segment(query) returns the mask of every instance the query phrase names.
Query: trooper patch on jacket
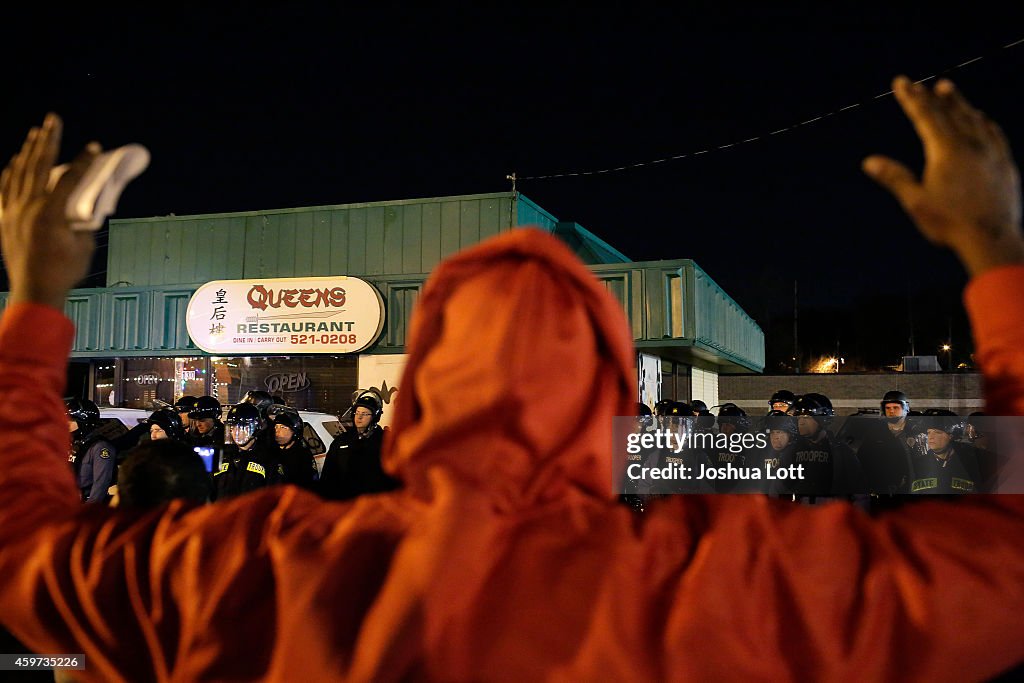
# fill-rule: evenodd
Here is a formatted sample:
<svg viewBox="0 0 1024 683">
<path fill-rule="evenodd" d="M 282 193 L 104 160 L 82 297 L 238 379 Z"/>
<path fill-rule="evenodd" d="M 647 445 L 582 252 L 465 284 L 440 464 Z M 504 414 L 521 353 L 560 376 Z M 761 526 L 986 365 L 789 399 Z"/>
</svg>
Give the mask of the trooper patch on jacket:
<svg viewBox="0 0 1024 683">
<path fill-rule="evenodd" d="M 260 475 L 266 478 L 266 472 L 265 468 L 261 465 L 257 463 L 251 461 L 246 465 L 246 470 Z"/>
<path fill-rule="evenodd" d="M 102 448 L 99 453 L 99 457 L 105 459 L 109 459 L 110 457 L 110 453 L 109 449 L 105 448 Z"/>
</svg>

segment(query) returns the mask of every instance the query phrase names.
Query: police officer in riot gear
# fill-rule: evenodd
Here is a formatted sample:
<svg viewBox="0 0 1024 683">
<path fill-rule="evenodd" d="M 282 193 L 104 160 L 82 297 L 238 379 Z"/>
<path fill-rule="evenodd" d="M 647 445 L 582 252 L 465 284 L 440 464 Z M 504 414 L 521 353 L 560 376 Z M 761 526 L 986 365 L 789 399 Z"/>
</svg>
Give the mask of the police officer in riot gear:
<svg viewBox="0 0 1024 683">
<path fill-rule="evenodd" d="M 965 421 L 952 411 L 940 409 L 927 409 L 920 420 L 925 431 L 918 440 L 920 444 L 913 459 L 913 478 L 911 484 L 911 494 L 958 494 L 979 492 L 981 478 L 976 453 L 971 445 L 956 440 L 964 434 Z"/>
<path fill-rule="evenodd" d="M 799 398 L 794 404 L 792 409 L 797 418 L 798 438 L 792 454 L 792 460 L 783 465 L 803 465 L 803 479 L 790 480 L 789 491 L 796 496 L 810 496 L 813 503 L 815 497 L 844 496 L 860 492 L 863 487 L 861 469 L 854 453 L 843 443 L 836 440 L 828 430 L 835 413 L 829 397 L 816 393 L 809 393 Z"/>
<path fill-rule="evenodd" d="M 349 410 L 353 420 L 353 427 L 335 437 L 325 457 L 318 487 L 323 497 L 334 500 L 348 500 L 363 494 L 388 491 L 397 488 L 399 483 L 382 470 L 380 452 L 384 433 L 378 423 L 383 414 L 382 402 L 376 393 L 367 391 L 358 395 Z"/>
<path fill-rule="evenodd" d="M 717 418 L 717 422 L 719 434 L 727 436 L 730 441 L 720 440 L 711 455 L 713 466 L 717 468 L 732 466 L 738 468 L 744 468 L 746 464 L 746 450 L 734 441 L 750 432 L 751 422 L 745 411 L 732 403 L 727 403 L 720 406 Z M 715 490 L 720 493 L 730 492 L 736 489 L 740 480 L 732 479 L 718 479 L 714 481 Z"/>
<path fill-rule="evenodd" d="M 261 423 L 260 411 L 251 403 L 240 403 L 230 408 L 225 423 L 228 441 L 224 446 L 220 467 L 214 474 L 213 500 L 221 500 L 282 482 L 283 470 L 275 454 L 267 449 L 257 438 Z"/>
<path fill-rule="evenodd" d="M 179 414 L 174 408 L 163 408 L 154 412 L 147 421 L 149 428 L 149 436 L 151 440 L 168 439 L 185 443 L 186 439 L 186 431 Z"/>
<path fill-rule="evenodd" d="M 72 442 L 68 461 L 73 467 L 83 501 L 90 503 L 105 503 L 108 498 L 108 490 L 116 481 L 116 466 L 117 452 L 113 444 L 99 433 L 100 421 L 99 409 L 92 400 L 72 398 L 65 400 Z"/>
<path fill-rule="evenodd" d="M 220 448 L 225 442 L 225 425 L 220 421 L 221 411 L 221 406 L 218 400 L 210 396 L 204 396 L 197 399 L 195 405 L 189 412 L 189 417 L 193 425 L 193 429 L 190 440 L 192 446 L 213 446 Z"/>
<path fill-rule="evenodd" d="M 272 449 L 277 446 L 274 431 L 274 425 L 271 424 L 269 411 L 276 405 L 274 399 L 268 392 L 260 390 L 249 390 L 242 398 L 241 403 L 248 403 L 256 406 L 260 413 L 261 419 L 261 426 L 258 438 L 265 446 Z"/>
<path fill-rule="evenodd" d="M 637 479 L 629 477 L 630 467 L 636 463 L 643 467 L 651 461 L 652 450 L 638 443 L 634 453 L 627 451 L 623 459 L 626 471 L 623 475 L 622 484 L 623 492 L 619 500 L 637 512 L 645 512 L 647 493 L 649 488 L 642 479 Z M 639 401 L 636 405 L 636 420 L 632 426 L 632 433 L 642 435 L 655 430 L 654 418 L 651 408 Z"/>
<path fill-rule="evenodd" d="M 769 413 L 776 412 L 788 413 L 796 402 L 797 398 L 793 392 L 786 390 L 777 390 L 768 401 L 769 407 Z"/>
<path fill-rule="evenodd" d="M 879 496 L 890 496 L 909 492 L 911 473 L 911 457 L 916 443 L 916 432 L 910 419 L 910 401 L 902 391 L 893 390 L 886 393 L 880 401 L 881 426 L 875 418 L 858 417 L 850 418 L 845 435 L 850 442 L 861 442 L 857 454 L 864 470 L 865 482 L 869 491 Z M 898 502 L 893 500 L 878 500 L 875 507 L 885 507 Z"/>
<path fill-rule="evenodd" d="M 910 400 L 902 391 L 892 390 L 884 395 L 880 403 L 880 412 L 885 418 L 894 437 L 899 438 L 906 432 L 908 436 L 912 436 L 909 426 L 908 418 L 910 413 Z"/>
<path fill-rule="evenodd" d="M 190 416 L 190 412 L 196 407 L 197 397 L 189 395 L 182 395 L 174 404 L 174 408 L 178 414 L 183 425 L 187 436 L 192 436 L 193 428 Z"/>
<path fill-rule="evenodd" d="M 666 404 L 660 401 L 655 407 L 655 412 L 661 411 L 658 421 L 661 430 L 673 434 L 673 440 L 657 451 L 653 460 L 660 469 L 685 467 L 691 478 L 687 479 L 683 478 L 656 480 L 649 486 L 652 493 L 669 494 L 714 493 L 714 484 L 708 479 L 696 479 L 702 469 L 712 468 L 713 449 L 693 442 L 693 436 L 696 432 L 696 423 L 700 418 L 695 416 L 693 407 L 681 401 L 671 401 Z M 684 439 L 683 446 L 680 450 L 679 439 Z"/>
<path fill-rule="evenodd" d="M 277 459 L 283 467 L 283 483 L 297 485 L 311 490 L 318 476 L 313 456 L 303 437 L 304 424 L 299 414 L 295 409 L 274 405 L 270 410 L 270 422 L 275 439 L 275 447 L 277 451 Z"/>
<path fill-rule="evenodd" d="M 702 400 L 696 399 L 689 404 L 692 409 L 694 415 L 697 419 L 694 422 L 694 429 L 698 432 L 711 432 L 715 424 L 715 417 L 708 408 L 707 404 Z"/>
<path fill-rule="evenodd" d="M 653 411 L 654 415 L 658 417 L 663 417 L 668 415 L 669 411 L 673 409 L 674 405 L 678 402 L 668 399 L 662 399 L 655 403 Z"/>
<path fill-rule="evenodd" d="M 787 492 L 779 485 L 778 480 L 770 480 L 765 476 L 768 470 L 775 472 L 786 462 L 792 462 L 796 442 L 798 437 L 797 418 L 782 411 L 772 411 L 764 419 L 764 430 L 767 436 L 765 447 L 752 449 L 747 460 L 748 466 L 760 469 L 762 480 L 751 480 L 750 484 L 744 487 L 744 492 L 757 492 L 775 495 Z"/>
</svg>

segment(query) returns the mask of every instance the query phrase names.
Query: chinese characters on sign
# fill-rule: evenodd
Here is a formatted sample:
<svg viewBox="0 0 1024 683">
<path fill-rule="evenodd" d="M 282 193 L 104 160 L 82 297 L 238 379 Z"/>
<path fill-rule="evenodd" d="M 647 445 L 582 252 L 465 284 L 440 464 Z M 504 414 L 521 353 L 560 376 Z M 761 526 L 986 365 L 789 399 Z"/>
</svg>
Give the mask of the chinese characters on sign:
<svg viewBox="0 0 1024 683">
<path fill-rule="evenodd" d="M 211 304 L 214 306 L 213 313 L 210 320 L 221 321 L 226 317 L 226 309 L 225 305 L 228 303 L 224 298 L 227 292 L 223 288 L 216 291 L 216 297 Z M 222 335 L 225 330 L 224 325 L 218 322 L 210 326 L 210 335 Z"/>
</svg>

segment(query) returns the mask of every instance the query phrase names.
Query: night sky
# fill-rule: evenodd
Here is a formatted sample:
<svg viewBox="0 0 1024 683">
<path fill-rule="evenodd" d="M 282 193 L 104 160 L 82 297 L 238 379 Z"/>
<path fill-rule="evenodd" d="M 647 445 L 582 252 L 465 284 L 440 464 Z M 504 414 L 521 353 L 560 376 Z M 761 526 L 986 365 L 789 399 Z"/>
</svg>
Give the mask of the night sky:
<svg viewBox="0 0 1024 683">
<path fill-rule="evenodd" d="M 915 78 L 941 74 L 970 59 L 984 58 L 948 73 L 965 93 L 1004 126 L 1019 159 L 1024 157 L 1024 45 L 1003 49 L 1024 36 L 1022 16 L 977 9 L 937 15 L 929 11 L 726 9 L 674 11 L 480 9 L 267 10 L 237 4 L 207 9 L 16 13 L 5 20 L 5 71 L 0 150 L 13 155 L 27 128 L 52 109 L 66 120 L 66 155 L 94 137 L 106 146 L 140 141 L 154 154 L 151 168 L 123 195 L 118 217 L 225 212 L 504 191 L 510 171 L 522 177 L 608 168 L 710 149 L 709 153 L 617 173 L 519 182 L 519 191 L 561 219 L 576 221 L 636 260 L 693 258 L 766 330 L 770 371 L 792 351 L 793 280 L 799 280 L 802 347 L 808 358 L 836 347 L 866 368 L 894 361 L 908 349 L 908 316 L 914 316 L 917 353 L 931 353 L 952 331 L 954 346 L 967 359 L 967 338 L 958 296 L 965 279 L 954 258 L 924 244 L 893 201 L 859 172 L 860 159 L 880 151 L 920 166 L 920 147 L 891 96 L 875 99 L 901 71 Z M 856 107 L 776 135 L 770 133 L 860 103 Z M 756 137 L 761 139 L 722 150 L 715 148 Z M 91 284 L 104 282 L 100 264 Z"/>
</svg>

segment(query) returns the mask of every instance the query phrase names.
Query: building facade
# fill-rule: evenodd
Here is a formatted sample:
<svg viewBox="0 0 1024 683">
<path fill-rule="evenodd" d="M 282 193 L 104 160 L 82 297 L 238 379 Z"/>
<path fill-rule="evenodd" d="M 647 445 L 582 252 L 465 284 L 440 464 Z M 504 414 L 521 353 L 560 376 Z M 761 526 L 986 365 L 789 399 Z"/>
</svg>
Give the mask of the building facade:
<svg viewBox="0 0 1024 683">
<path fill-rule="evenodd" d="M 77 326 L 69 392 L 87 395 L 103 405 L 149 408 L 155 398 L 169 402 L 184 394 L 217 396 L 222 403 L 235 403 L 247 389 L 265 389 L 301 409 L 331 412 L 347 407 L 356 388 L 376 387 L 389 402 L 399 387 L 411 314 L 427 277 L 444 257 L 517 226 L 533 225 L 562 238 L 624 307 L 638 352 L 639 397 L 651 403 L 661 397 L 717 403 L 719 372 L 761 372 L 764 364 L 764 334 L 751 318 L 693 261 L 684 259 L 636 263 L 574 222 L 560 221 L 524 196 L 511 192 L 239 213 L 112 220 L 110 224 L 106 287 L 72 290 L 65 311 Z M 189 333 L 189 305 L 197 291 L 215 280 L 254 286 L 269 279 L 303 288 L 310 278 L 352 277 L 368 284 L 378 295 L 383 322 L 374 341 L 355 353 L 277 349 L 274 353 L 208 350 Z"/>
</svg>

